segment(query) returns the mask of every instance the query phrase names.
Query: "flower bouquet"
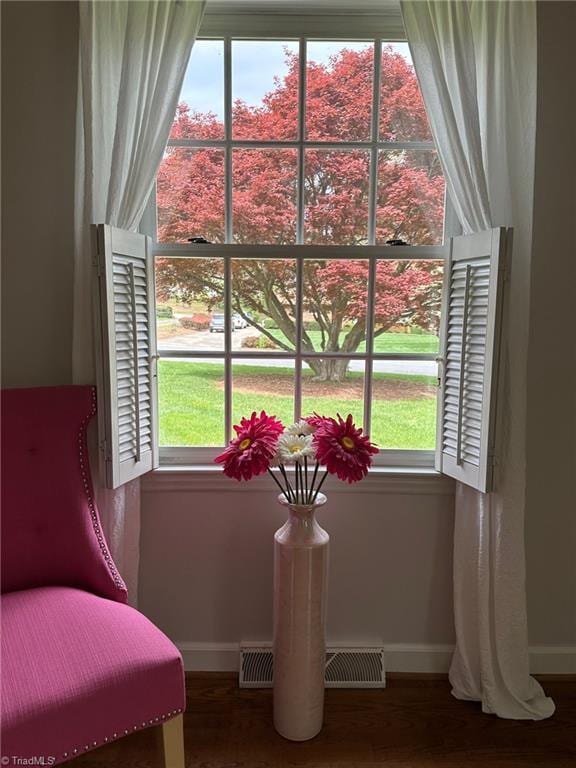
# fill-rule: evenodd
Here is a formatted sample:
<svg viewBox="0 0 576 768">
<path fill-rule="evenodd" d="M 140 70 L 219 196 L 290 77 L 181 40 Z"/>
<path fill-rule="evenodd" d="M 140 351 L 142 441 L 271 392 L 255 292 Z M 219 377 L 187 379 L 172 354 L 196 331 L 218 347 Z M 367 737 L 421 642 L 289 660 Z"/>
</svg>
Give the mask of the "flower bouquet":
<svg viewBox="0 0 576 768">
<path fill-rule="evenodd" d="M 225 450 L 214 461 L 222 464 L 225 475 L 238 480 L 248 480 L 267 471 L 280 489 L 287 502 L 296 505 L 313 505 L 327 476 L 333 473 L 341 480 L 351 483 L 364 479 L 372 462 L 372 455 L 378 453 L 378 449 L 355 425 L 351 414 L 344 420 L 338 413 L 336 418 L 322 416 L 315 414 L 286 427 L 278 420 L 262 411 L 259 416 L 254 411 L 250 418 L 242 418 L 240 424 L 234 426 L 236 436 Z M 294 478 L 290 480 L 287 469 L 294 466 Z"/>
<path fill-rule="evenodd" d="M 323 718 L 325 663 L 325 623 L 329 536 L 315 518 L 315 510 L 327 501 L 320 491 L 327 476 L 332 474 L 349 483 L 361 480 L 367 473 L 377 449 L 354 423 L 351 414 L 345 420 L 339 415 L 335 418 L 313 415 L 286 427 L 277 418 L 262 411 L 259 416 L 254 412 L 234 427 L 236 436 L 215 462 L 222 463 L 225 474 L 238 480 L 246 480 L 268 472 L 281 491 L 277 500 L 288 509 L 288 519 L 274 535 L 274 723 L 277 731 L 287 739 L 300 741 L 312 738 L 321 730 Z M 286 470 L 294 466 L 293 476 Z"/>
</svg>

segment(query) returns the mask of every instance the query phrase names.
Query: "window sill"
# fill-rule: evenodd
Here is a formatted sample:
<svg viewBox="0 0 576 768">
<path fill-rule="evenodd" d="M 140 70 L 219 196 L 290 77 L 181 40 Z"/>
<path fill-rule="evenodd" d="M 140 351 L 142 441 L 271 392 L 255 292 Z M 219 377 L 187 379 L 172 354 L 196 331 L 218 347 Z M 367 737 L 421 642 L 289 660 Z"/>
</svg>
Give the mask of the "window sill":
<svg viewBox="0 0 576 768">
<path fill-rule="evenodd" d="M 142 493 L 176 493 L 231 492 L 274 493 L 275 487 L 271 479 L 265 475 L 255 478 L 248 483 L 234 481 L 224 475 L 220 467 L 201 465 L 161 466 L 142 477 Z M 362 493 L 408 495 L 454 495 L 454 481 L 431 468 L 399 467 L 378 467 L 370 470 L 368 475 L 362 482 L 351 485 L 339 481 L 335 478 L 328 478 L 322 489 L 329 493 Z"/>
</svg>

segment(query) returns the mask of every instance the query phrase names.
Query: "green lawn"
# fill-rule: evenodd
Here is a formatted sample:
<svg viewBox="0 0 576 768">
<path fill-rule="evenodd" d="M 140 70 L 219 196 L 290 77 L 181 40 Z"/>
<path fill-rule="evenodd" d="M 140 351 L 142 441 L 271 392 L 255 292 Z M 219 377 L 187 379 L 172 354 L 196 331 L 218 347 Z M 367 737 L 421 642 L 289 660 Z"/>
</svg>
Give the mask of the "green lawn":
<svg viewBox="0 0 576 768">
<path fill-rule="evenodd" d="M 376 337 L 374 343 L 374 351 L 377 353 L 437 353 L 439 349 L 439 341 L 438 336 L 431 334 L 418 334 L 396 333 L 388 332 Z M 365 345 L 363 344 L 360 351 L 364 351 Z"/>
<path fill-rule="evenodd" d="M 223 444 L 224 412 L 223 365 L 201 362 L 159 361 L 160 444 L 164 446 L 193 445 L 206 446 Z M 392 374 L 374 374 L 375 396 L 372 409 L 372 438 L 381 448 L 432 449 L 435 443 L 435 381 L 433 377 Z M 233 405 L 234 424 L 243 416 L 262 409 L 280 418 L 285 424 L 293 422 L 293 398 L 290 394 L 294 375 L 292 369 L 239 365 L 234 368 L 235 386 Z M 303 407 L 306 412 L 317 411 L 328 415 L 352 413 L 358 424 L 362 422 L 362 373 L 351 372 L 343 384 L 321 384 L 311 381 L 311 373 L 305 372 Z"/>
<path fill-rule="evenodd" d="M 436 354 L 439 349 L 439 341 L 437 335 L 422 333 L 411 333 L 387 332 L 376 337 L 374 343 L 374 352 L 379 353 L 423 353 Z M 315 350 L 321 351 L 321 331 L 307 331 Z M 286 336 L 276 329 L 270 329 L 273 336 L 286 342 Z M 356 351 L 364 353 L 366 346 L 364 341 Z M 343 332 L 340 336 L 340 344 L 346 336 Z"/>
</svg>

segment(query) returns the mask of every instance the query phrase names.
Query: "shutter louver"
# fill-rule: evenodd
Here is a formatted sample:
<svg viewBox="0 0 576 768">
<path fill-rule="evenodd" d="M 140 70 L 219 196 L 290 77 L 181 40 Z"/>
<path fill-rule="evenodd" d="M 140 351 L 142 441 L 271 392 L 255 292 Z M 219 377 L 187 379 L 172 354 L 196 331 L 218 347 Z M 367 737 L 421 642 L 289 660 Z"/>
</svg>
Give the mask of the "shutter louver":
<svg viewBox="0 0 576 768">
<path fill-rule="evenodd" d="M 138 233 L 124 231 L 107 225 L 96 225 L 99 274 L 101 331 L 103 355 L 102 391 L 105 397 L 99 397 L 103 411 L 104 443 L 107 487 L 116 488 L 158 466 L 157 413 L 157 370 L 155 320 L 155 301 L 153 265 L 150 239 Z"/>
<path fill-rule="evenodd" d="M 494 454 L 494 428 L 505 249 L 512 230 L 501 228 L 453 238 L 445 275 L 443 295 L 438 412 L 438 443 L 436 457 L 436 469 L 483 492 L 492 491 L 492 473 Z"/>
</svg>

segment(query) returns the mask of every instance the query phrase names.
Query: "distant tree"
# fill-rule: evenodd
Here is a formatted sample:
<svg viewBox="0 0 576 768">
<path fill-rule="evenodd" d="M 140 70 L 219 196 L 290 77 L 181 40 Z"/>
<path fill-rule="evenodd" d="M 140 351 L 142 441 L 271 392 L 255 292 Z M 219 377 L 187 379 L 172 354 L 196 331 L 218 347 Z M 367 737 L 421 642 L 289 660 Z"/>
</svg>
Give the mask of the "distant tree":
<svg viewBox="0 0 576 768">
<path fill-rule="evenodd" d="M 234 242 L 249 244 L 286 244 L 295 243 L 297 155 L 294 149 L 236 149 L 232 162 Z M 327 245 L 360 245 L 367 241 L 369 151 L 361 150 L 307 150 L 304 179 L 306 243 Z M 169 148 L 158 176 L 158 237 L 163 242 L 181 242 L 192 236 L 202 236 L 216 243 L 224 240 L 224 152 L 218 148 Z M 396 237 L 415 244 L 431 244 L 441 240 L 445 187 L 435 152 L 394 149 L 383 151 L 379 160 L 376 232 L 377 243 Z M 359 141 L 370 138 L 373 64 L 371 48 L 360 51 L 343 49 L 326 64 L 310 63 L 307 70 L 307 130 L 310 140 Z M 355 352 L 365 339 L 367 261 L 329 260 L 330 250 L 327 246 L 327 259 L 304 263 L 304 309 L 320 332 L 320 343 L 304 329 L 303 350 Z M 233 265 L 233 309 L 282 349 L 294 349 L 295 271 L 291 261 L 247 260 Z M 379 262 L 376 275 L 375 336 L 402 322 L 416 321 L 425 328 L 434 324 L 438 282 L 435 266 L 414 262 Z M 428 123 L 413 69 L 402 56 L 385 46 L 383 53 L 380 104 L 380 136 L 385 141 L 430 141 Z M 257 108 L 238 100 L 233 105 L 233 134 L 240 139 L 285 140 L 295 139 L 298 92 L 298 62 L 296 56 L 287 52 L 287 72 Z M 217 260 L 165 260 L 158 263 L 158 288 L 161 299 L 204 300 L 210 307 L 221 303 L 223 277 Z M 195 111 L 181 103 L 172 130 L 172 138 L 223 138 L 223 127 L 214 114 Z M 307 359 L 317 378 L 341 381 L 346 371 L 346 361 Z"/>
</svg>

